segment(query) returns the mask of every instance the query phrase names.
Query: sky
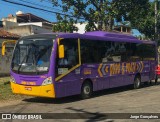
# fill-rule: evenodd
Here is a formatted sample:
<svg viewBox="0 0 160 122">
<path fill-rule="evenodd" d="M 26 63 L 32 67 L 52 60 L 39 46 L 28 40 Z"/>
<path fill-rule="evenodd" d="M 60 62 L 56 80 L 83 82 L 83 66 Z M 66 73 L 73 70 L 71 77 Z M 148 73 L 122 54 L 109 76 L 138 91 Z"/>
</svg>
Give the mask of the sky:
<svg viewBox="0 0 160 122">
<path fill-rule="evenodd" d="M 22 6 L 11 4 L 0 0 L 0 21 L 3 17 L 7 17 L 9 13 L 10 14 L 11 14 L 15 15 L 17 11 L 21 11 L 25 13 L 31 13 L 43 18 L 52 22 L 56 22 L 56 14 L 46 12 L 30 8 Z M 39 2 L 42 0 L 11 0 L 9 1 L 20 2 L 28 5 L 40 7 L 51 11 L 62 12 L 58 10 L 61 8 L 57 7 L 53 7 L 53 6 L 49 0 L 44 0 L 44 2 Z M 27 1 L 28 3 L 23 2 L 23 1 Z"/>
<path fill-rule="evenodd" d="M 52 22 L 56 22 L 57 21 L 56 18 L 56 14 L 42 11 L 26 7 L 18 5 L 16 5 L 2 1 L 3 0 L 0 0 L 0 21 L 3 17 L 7 17 L 10 13 L 11 14 L 15 15 L 17 11 L 21 11 L 25 13 L 31 13 L 38 16 L 43 18 L 47 20 Z M 62 13 L 61 8 L 59 7 L 53 7 L 52 2 L 51 4 L 50 0 L 7 0 L 10 1 L 17 2 L 25 4 L 32 6 L 34 6 L 45 9 L 56 12 L 58 12 Z M 139 31 L 135 29 L 133 31 L 133 35 L 140 35 Z M 154 0 L 149 0 L 152 1 Z"/>
</svg>

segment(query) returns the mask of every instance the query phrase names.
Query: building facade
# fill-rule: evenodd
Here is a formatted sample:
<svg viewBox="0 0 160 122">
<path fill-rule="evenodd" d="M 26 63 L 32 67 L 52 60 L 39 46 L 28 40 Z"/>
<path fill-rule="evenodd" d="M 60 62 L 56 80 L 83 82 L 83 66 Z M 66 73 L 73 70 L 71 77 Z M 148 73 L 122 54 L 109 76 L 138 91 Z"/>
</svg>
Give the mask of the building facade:
<svg viewBox="0 0 160 122">
<path fill-rule="evenodd" d="M 25 36 L 33 34 L 44 33 L 50 33 L 52 32 L 52 28 L 53 24 L 50 22 L 44 19 L 30 13 L 24 13 L 20 11 L 19 12 L 18 11 L 14 17 L 12 14 L 7 15 L 9 16 L 8 17 L 2 18 L 3 26 L 3 28 L 7 31 L 11 33 L 13 33 L 17 34 L 21 36 Z"/>
<path fill-rule="evenodd" d="M 19 40 L 17 39 L 21 37 L 15 34 L 10 33 L 2 29 L 0 29 L 0 76 L 9 75 L 10 70 L 10 66 L 12 55 L 13 50 L 14 48 L 14 44 L 10 44 L 6 45 L 6 51 L 5 56 L 2 56 L 2 51 L 1 53 L 2 48 L 2 44 L 4 41 L 13 40 Z"/>
</svg>

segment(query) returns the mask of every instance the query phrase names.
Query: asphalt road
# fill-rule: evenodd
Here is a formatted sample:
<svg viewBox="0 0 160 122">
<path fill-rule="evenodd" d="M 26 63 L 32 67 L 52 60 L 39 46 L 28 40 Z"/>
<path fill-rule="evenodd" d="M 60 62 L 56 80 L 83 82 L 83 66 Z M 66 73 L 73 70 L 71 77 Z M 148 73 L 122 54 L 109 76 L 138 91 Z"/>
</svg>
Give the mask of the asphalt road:
<svg viewBox="0 0 160 122">
<path fill-rule="evenodd" d="M 116 122 L 141 121 L 149 121 L 151 120 L 143 119 L 139 120 L 131 119 L 123 120 L 125 119 L 108 119 L 106 113 L 160 113 L 160 81 L 158 84 L 149 86 L 147 85 L 143 85 L 142 88 L 134 90 L 131 86 L 117 88 L 96 92 L 92 98 L 84 100 L 81 100 L 78 96 L 74 96 L 58 99 L 39 98 L 35 97 L 24 99 L 19 103 L 16 104 L 3 107 L 0 107 L 0 113 L 73 113 L 69 115 L 62 114 L 60 115 L 65 118 L 62 119 L 55 119 L 53 120 L 49 119 L 45 120 L 46 122 L 49 121 L 71 122 L 69 121 L 78 122 L 84 121 L 89 122 L 95 121 Z M 0 121 L 5 122 L 16 122 L 19 120 L 1 120 Z M 79 119 L 64 119 L 68 117 L 73 117 L 78 115 Z M 150 121 L 152 121 L 156 122 L 160 121 L 160 114 L 159 115 L 159 120 L 155 119 Z M 85 115 L 86 115 L 94 115 L 88 118 L 85 118 Z M 114 114 L 117 116 L 121 117 L 124 115 L 118 115 Z M 42 121 L 44 122 L 44 120 L 33 120 L 36 121 Z M 85 114 L 76 114 L 75 113 L 83 113 Z M 29 120 L 23 120 L 24 121 L 31 121 Z M 18 121 L 21 122 L 22 120 Z M 54 115 L 57 116 L 59 115 Z"/>
</svg>

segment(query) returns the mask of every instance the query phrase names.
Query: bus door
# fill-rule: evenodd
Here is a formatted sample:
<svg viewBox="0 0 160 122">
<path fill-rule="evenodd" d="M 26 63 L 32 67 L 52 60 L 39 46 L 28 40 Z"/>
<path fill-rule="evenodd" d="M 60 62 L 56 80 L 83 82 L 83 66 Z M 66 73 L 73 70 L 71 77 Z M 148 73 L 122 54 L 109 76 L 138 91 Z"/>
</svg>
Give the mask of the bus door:
<svg viewBox="0 0 160 122">
<path fill-rule="evenodd" d="M 150 68 L 149 71 L 149 80 L 156 78 L 155 77 L 155 73 L 157 62 L 156 54 L 156 50 L 155 45 L 147 44 L 145 46 L 144 44 L 143 51 L 144 49 L 143 54 L 143 58 L 144 62 L 148 62 L 149 64 L 147 65 L 151 65 L 148 67 Z"/>
<path fill-rule="evenodd" d="M 68 95 L 77 94 L 77 90 L 78 91 L 76 86 L 78 86 L 80 87 L 80 68 L 79 68 L 81 64 L 80 58 L 79 53 L 80 55 L 80 43 L 78 39 L 74 39 L 71 38 L 67 39 L 59 39 L 60 41 L 58 43 L 58 50 L 56 64 L 56 82 L 57 86 L 61 87 L 60 90 L 60 91 L 64 91 L 58 94 L 61 94 L 63 96 Z"/>
</svg>

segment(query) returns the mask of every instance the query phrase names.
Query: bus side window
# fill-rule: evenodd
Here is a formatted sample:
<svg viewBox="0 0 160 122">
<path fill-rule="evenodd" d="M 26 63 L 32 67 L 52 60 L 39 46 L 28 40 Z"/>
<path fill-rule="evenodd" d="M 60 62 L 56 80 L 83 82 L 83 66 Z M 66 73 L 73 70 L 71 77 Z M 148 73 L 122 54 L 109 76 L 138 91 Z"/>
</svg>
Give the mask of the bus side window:
<svg viewBox="0 0 160 122">
<path fill-rule="evenodd" d="M 78 57 L 79 59 L 78 54 L 78 39 L 73 39 L 69 38 L 71 39 L 62 39 L 60 42 L 60 44 L 64 45 L 64 58 L 58 58 L 58 53 L 57 56 L 57 67 L 58 65 L 57 69 L 58 67 L 57 71 L 59 72 L 56 72 L 60 75 L 61 74 L 65 74 L 63 73 L 67 71 L 69 70 L 73 67 L 77 65 L 79 63 L 78 60 L 79 62 Z M 64 72 L 63 71 L 64 69 Z"/>
<path fill-rule="evenodd" d="M 142 44 L 132 43 L 131 42 L 130 55 L 131 53 L 130 57 L 130 61 L 139 61 L 143 59 L 143 53 L 142 55 L 143 51 Z"/>
<path fill-rule="evenodd" d="M 74 46 L 69 46 L 66 51 L 66 55 L 68 62 L 69 65 L 75 65 L 77 63 L 76 60 L 76 52 L 78 51 L 76 51 Z"/>
</svg>

